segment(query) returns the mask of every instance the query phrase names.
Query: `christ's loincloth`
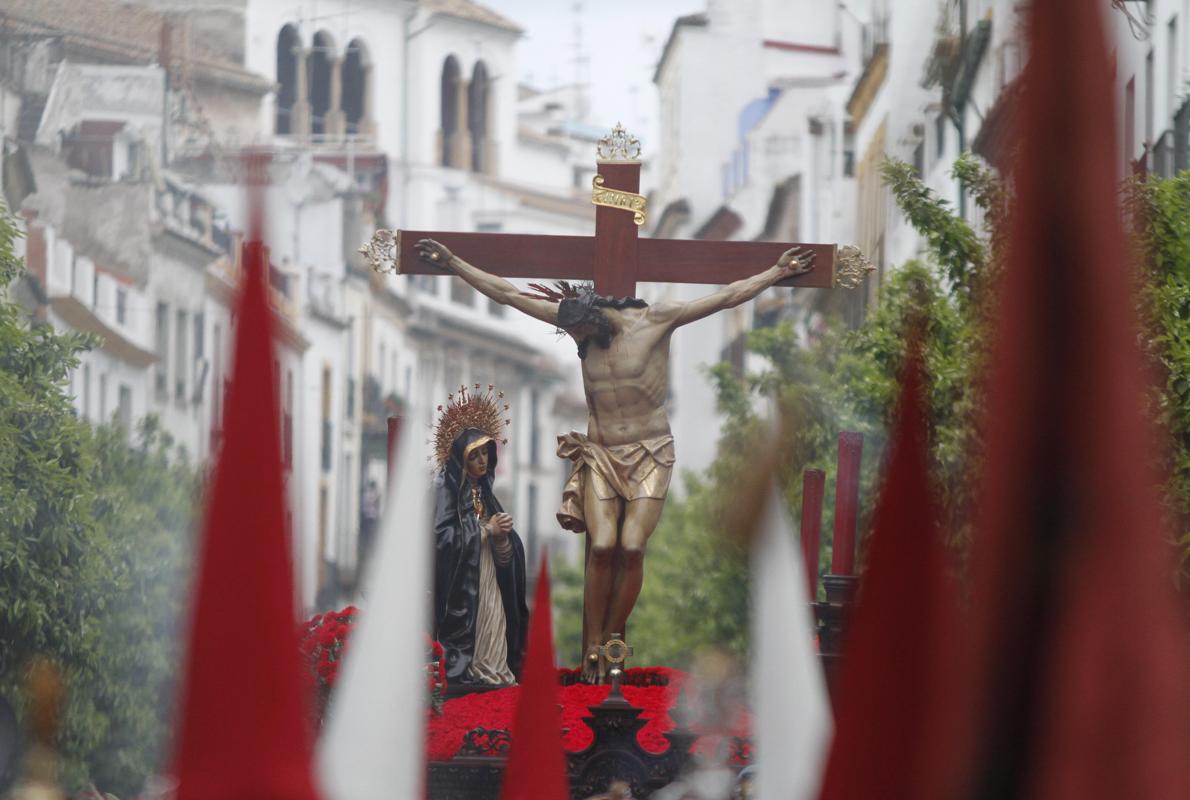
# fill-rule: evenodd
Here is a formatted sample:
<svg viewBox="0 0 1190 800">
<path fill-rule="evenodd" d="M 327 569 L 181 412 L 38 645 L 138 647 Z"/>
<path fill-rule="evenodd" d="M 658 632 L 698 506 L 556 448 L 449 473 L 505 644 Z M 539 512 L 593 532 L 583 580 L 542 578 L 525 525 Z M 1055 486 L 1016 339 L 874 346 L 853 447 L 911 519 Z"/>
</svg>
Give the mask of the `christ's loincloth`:
<svg viewBox="0 0 1190 800">
<path fill-rule="evenodd" d="M 630 444 L 606 446 L 593 442 L 585 435 L 572 432 L 558 437 L 557 456 L 574 461 L 571 473 L 564 487 L 562 503 L 557 518 L 563 528 L 580 533 L 587 531 L 583 506 L 586 480 L 592 481 L 596 496 L 600 499 L 621 498 L 628 501 L 644 498 L 665 499 L 675 459 L 674 454 L 673 436 L 669 434 Z"/>
</svg>

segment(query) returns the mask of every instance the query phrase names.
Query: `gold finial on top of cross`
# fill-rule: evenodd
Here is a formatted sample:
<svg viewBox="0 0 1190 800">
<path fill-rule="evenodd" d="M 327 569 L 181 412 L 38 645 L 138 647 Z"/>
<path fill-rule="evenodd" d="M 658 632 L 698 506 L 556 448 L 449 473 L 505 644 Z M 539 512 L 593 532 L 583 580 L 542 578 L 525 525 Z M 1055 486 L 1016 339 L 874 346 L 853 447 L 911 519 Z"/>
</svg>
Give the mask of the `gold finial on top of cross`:
<svg viewBox="0 0 1190 800">
<path fill-rule="evenodd" d="M 598 141 L 596 148 L 598 159 L 604 161 L 634 161 L 639 160 L 641 153 L 641 147 L 639 139 L 626 131 L 621 123 L 617 123 L 613 130 Z"/>
</svg>

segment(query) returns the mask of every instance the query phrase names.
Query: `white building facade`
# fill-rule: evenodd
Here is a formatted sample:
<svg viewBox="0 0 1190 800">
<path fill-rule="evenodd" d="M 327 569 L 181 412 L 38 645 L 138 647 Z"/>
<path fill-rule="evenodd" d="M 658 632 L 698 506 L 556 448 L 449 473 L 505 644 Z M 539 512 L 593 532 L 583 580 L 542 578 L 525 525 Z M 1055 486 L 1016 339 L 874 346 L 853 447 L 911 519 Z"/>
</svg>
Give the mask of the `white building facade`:
<svg viewBox="0 0 1190 800">
<path fill-rule="evenodd" d="M 879 180 L 879 164 L 886 156 L 912 163 L 925 182 L 970 221 L 981 225 L 980 213 L 950 173 L 955 158 L 970 150 L 1001 171 L 1009 168 L 1022 70 L 1028 56 L 1023 5 L 1009 0 L 908 0 L 869 0 L 847 4 L 868 33 L 863 68 L 847 107 L 854 126 L 857 164 L 857 242 L 883 272 L 924 254 L 924 243 L 895 207 Z M 1122 9 L 1100 3 L 1114 65 L 1120 177 L 1141 174 L 1171 175 L 1190 166 L 1190 107 L 1186 95 L 1189 3 L 1184 0 L 1156 0 L 1146 3 L 1125 3 Z"/>
<path fill-rule="evenodd" d="M 86 355 L 71 380 L 79 413 L 98 423 L 115 418 L 130 425 L 149 413 L 201 465 L 218 450 L 234 322 L 231 315 L 247 216 L 243 156 L 267 154 L 271 180 L 266 223 L 272 301 L 278 328 L 277 373 L 287 485 L 303 602 L 312 609 L 348 601 L 359 576 L 361 513 L 368 484 L 385 482 L 384 417 L 436 406 L 456 384 L 494 383 L 507 394 L 514 420 L 496 487 L 535 557 L 548 542 L 553 553 L 578 555 L 578 539 L 560 530 L 553 515 L 568 466 L 554 456 L 553 434 L 584 423 L 573 349 L 545 326 L 493 305 L 454 278 L 380 276 L 366 269 L 356 251 L 376 227 L 523 233 L 590 234 L 595 214 L 574 165 L 585 130 L 543 131 L 519 104 L 513 46 L 521 32 L 515 24 L 467 0 L 319 2 L 232 0 L 201 6 L 164 0 L 128 4 L 99 0 L 89 9 L 61 0 L 16 0 L 4 9 L 6 61 L 22 68 L 2 78 L 5 194 L 25 220 L 37 313 L 60 327 L 96 333 L 103 344 Z M 425 435 L 432 419 L 405 419 L 407 435 Z"/>
<path fill-rule="evenodd" d="M 842 107 L 859 66 L 859 30 L 841 9 L 805 0 L 794 2 L 708 0 L 706 11 L 676 19 L 654 75 L 660 99 L 660 150 L 645 156 L 655 160 L 652 235 L 665 238 L 826 242 L 850 243 L 853 194 L 850 128 Z M 741 370 L 746 366 L 745 337 L 752 328 L 785 319 L 799 319 L 804 336 L 809 336 L 811 291 L 770 290 L 753 302 L 686 327 L 674 337 L 671 373 L 672 417 L 680 469 L 703 469 L 714 458 L 717 441 L 702 434 L 718 415 L 705 367 L 725 359 Z M 708 286 L 652 287 L 652 291 L 685 300 L 714 289 Z M 757 273 L 772 264 L 756 264 Z"/>
</svg>

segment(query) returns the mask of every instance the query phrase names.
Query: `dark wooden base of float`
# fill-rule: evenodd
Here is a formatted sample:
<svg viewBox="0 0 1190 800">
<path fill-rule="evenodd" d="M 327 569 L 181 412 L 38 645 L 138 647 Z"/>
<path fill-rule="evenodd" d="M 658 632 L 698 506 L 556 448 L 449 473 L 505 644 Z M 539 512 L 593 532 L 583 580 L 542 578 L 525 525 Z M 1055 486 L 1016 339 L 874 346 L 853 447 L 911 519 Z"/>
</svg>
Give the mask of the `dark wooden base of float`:
<svg viewBox="0 0 1190 800">
<path fill-rule="evenodd" d="M 444 695 L 447 700 L 472 694 L 488 692 L 508 688 L 507 686 L 503 685 L 473 684 L 460 684 L 448 684 Z"/>
<path fill-rule="evenodd" d="M 584 721 L 593 730 L 594 740 L 584 751 L 568 754 L 571 800 L 581 800 L 608 791 L 614 781 L 626 782 L 631 788 L 633 797 L 642 800 L 675 780 L 690 761 L 689 751 L 698 736 L 678 728 L 666 734 L 671 746 L 662 754 L 652 754 L 642 749 L 637 741 L 637 734 L 647 723 L 640 718 L 643 711 L 627 702 L 621 694 L 613 693 L 601 705 L 589 707 L 592 716 Z M 428 796 L 434 800 L 497 800 L 505 762 L 511 739 L 507 731 L 478 729 L 468 732 L 459 754 L 451 761 L 429 763 Z"/>
<path fill-rule="evenodd" d="M 678 778 L 691 760 L 689 751 L 698 736 L 680 728 L 665 734 L 671 745 L 663 754 L 652 754 L 642 749 L 637 742 L 637 734 L 647 723 L 639 717 L 644 711 L 631 705 L 620 694 L 611 694 L 601 705 L 589 707 L 592 716 L 584 720 L 594 733 L 593 743 L 583 751 L 568 754 L 571 800 L 582 800 L 608 791 L 614 781 L 628 782 L 635 800 L 642 800 Z M 457 756 L 449 761 L 429 762 L 428 797 L 432 800 L 498 800 L 504 766 L 511 740 L 509 731 L 477 728 L 467 734 Z M 829 575 L 824 577 L 827 599 L 813 605 L 821 655 L 832 696 L 844 637 L 858 583 L 854 576 Z M 450 687 L 447 697 L 452 697 L 498 687 Z"/>
</svg>

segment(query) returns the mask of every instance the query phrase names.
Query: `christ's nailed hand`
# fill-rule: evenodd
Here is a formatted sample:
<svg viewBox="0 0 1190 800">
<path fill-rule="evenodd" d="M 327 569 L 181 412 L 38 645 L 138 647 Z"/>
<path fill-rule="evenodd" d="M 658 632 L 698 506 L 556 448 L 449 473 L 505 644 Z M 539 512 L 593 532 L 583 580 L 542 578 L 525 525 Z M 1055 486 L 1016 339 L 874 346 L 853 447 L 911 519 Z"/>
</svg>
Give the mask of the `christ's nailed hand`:
<svg viewBox="0 0 1190 800">
<path fill-rule="evenodd" d="M 780 269 L 785 273 L 782 277 L 791 277 L 808 273 L 813 270 L 816 257 L 814 251 L 808 248 L 799 246 L 785 251 L 780 257 L 776 265 Z"/>
<path fill-rule="evenodd" d="M 500 512 L 492 516 L 491 523 L 491 533 L 498 535 L 503 535 L 509 533 L 513 527 L 513 520 L 511 515 L 505 512 Z"/>
<path fill-rule="evenodd" d="M 415 245 L 415 249 L 421 259 L 430 263 L 445 267 L 454 256 L 447 247 L 436 241 L 431 239 L 421 239 Z"/>
</svg>

